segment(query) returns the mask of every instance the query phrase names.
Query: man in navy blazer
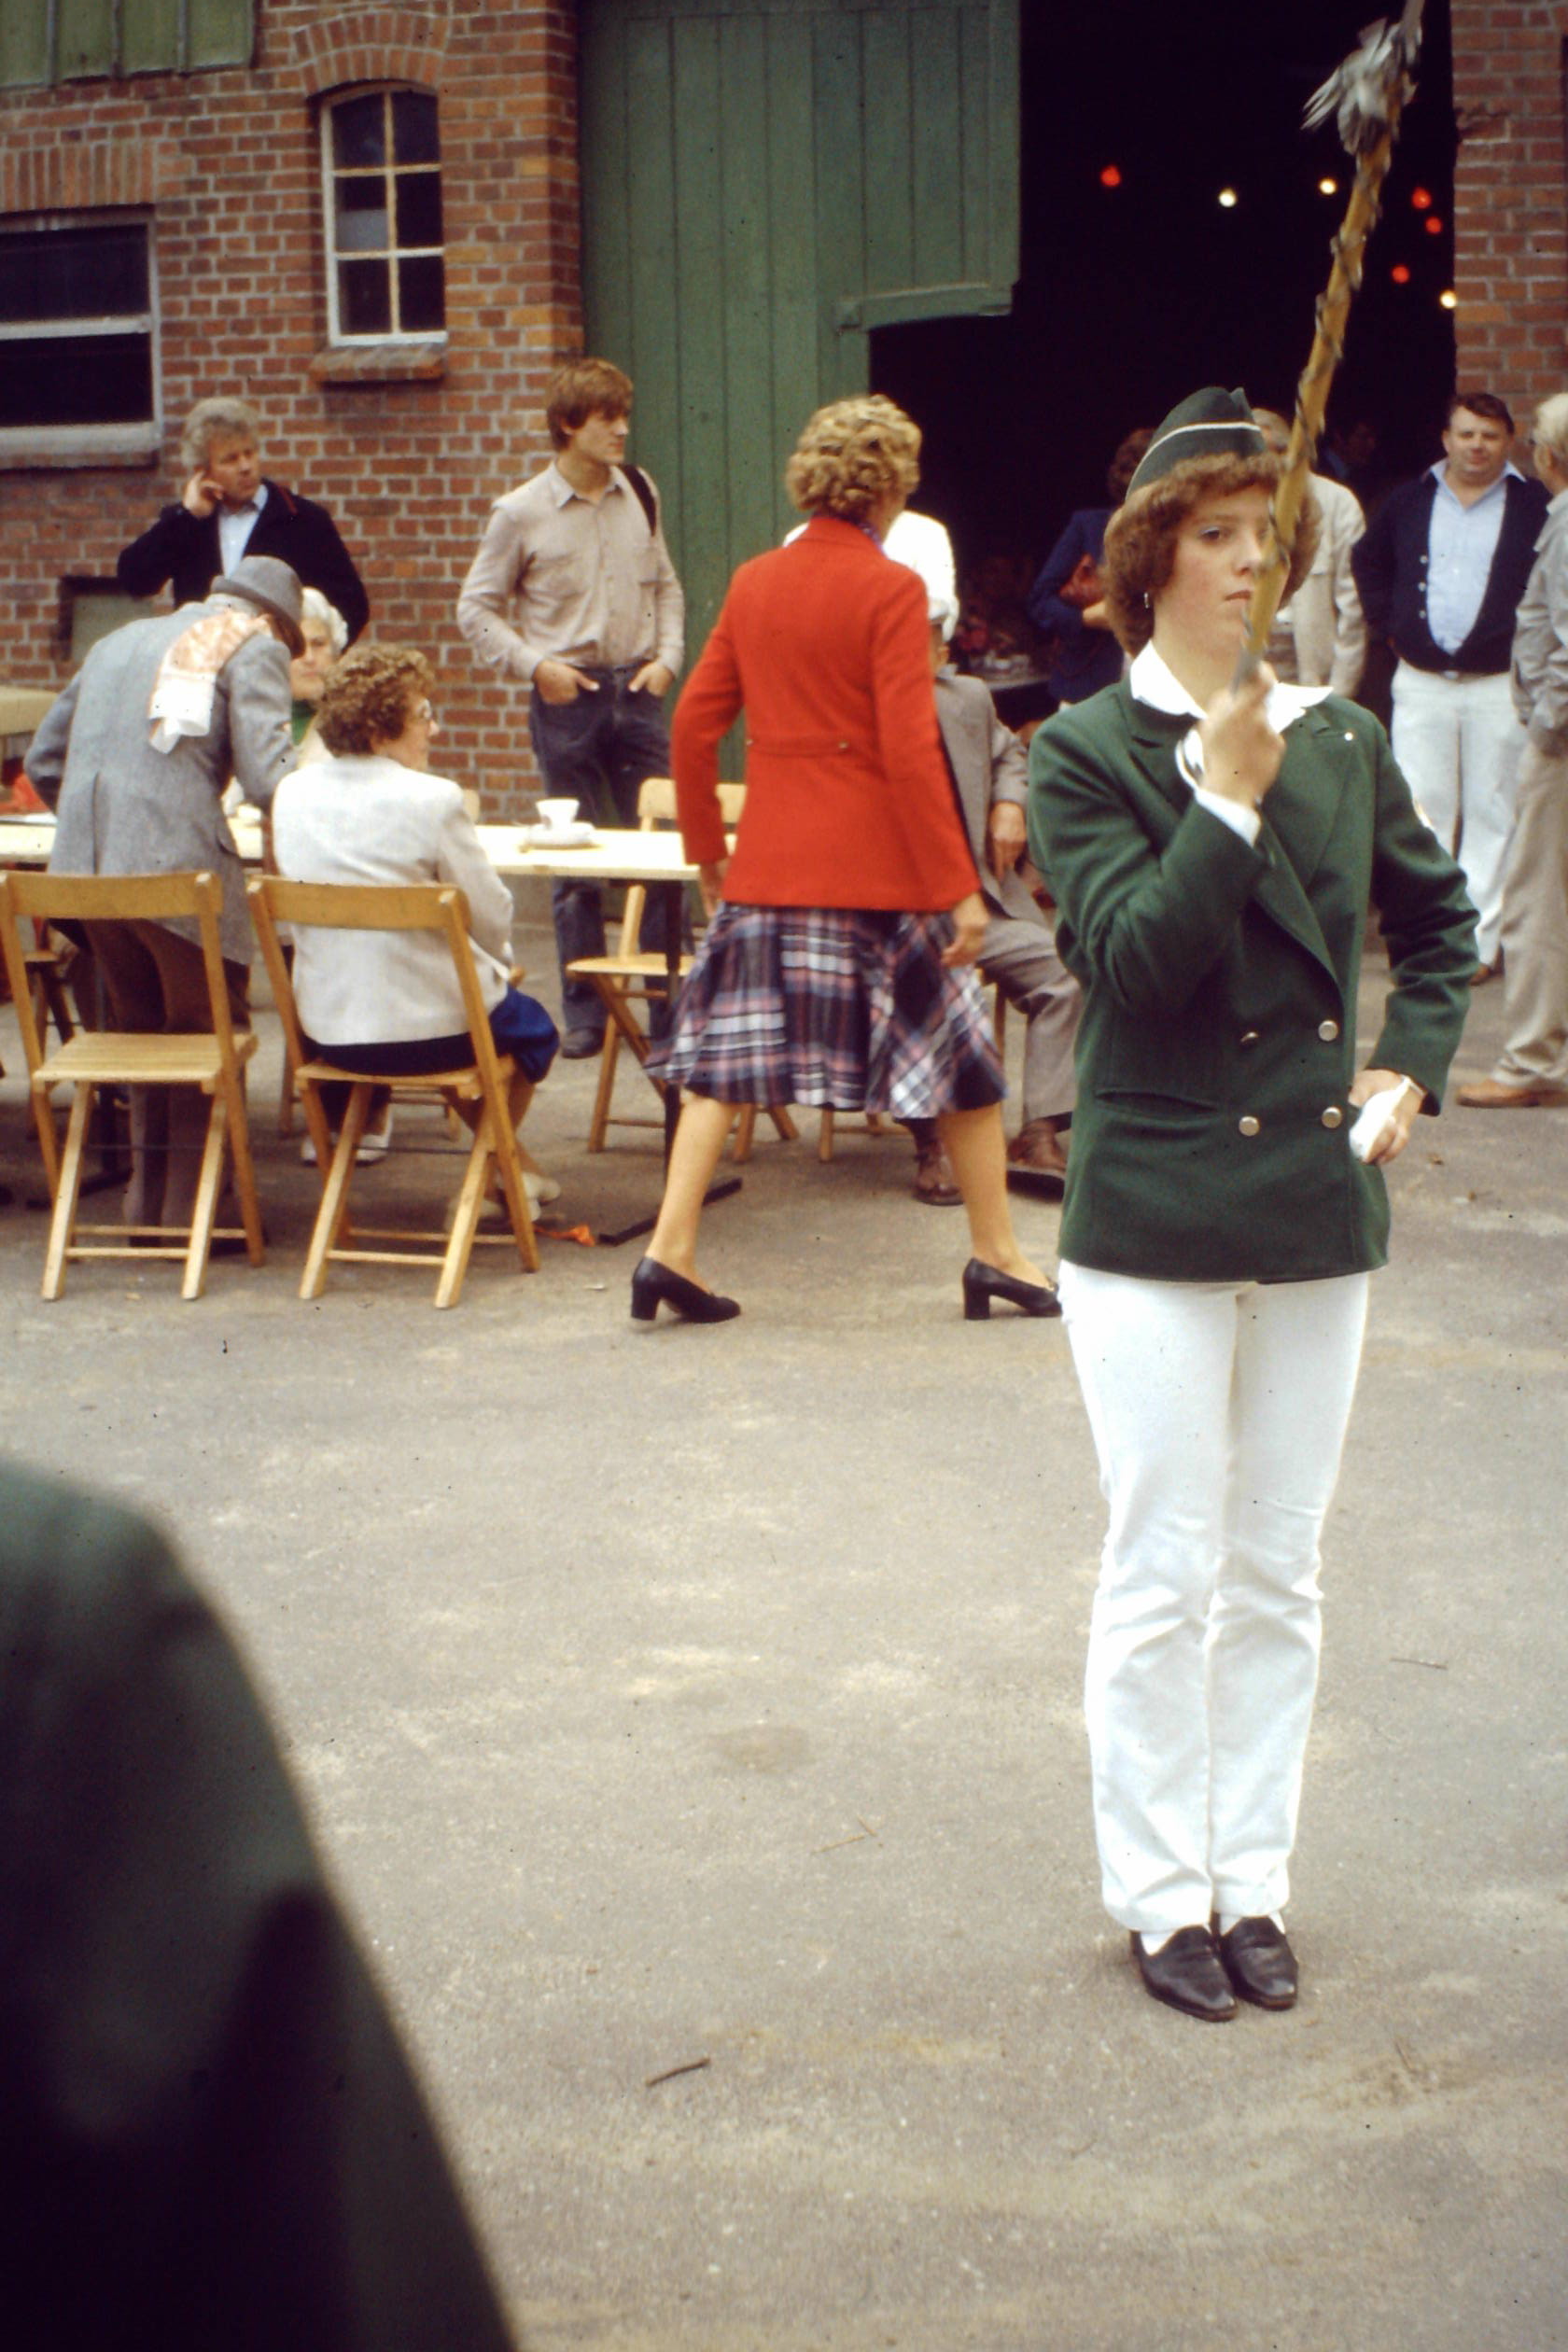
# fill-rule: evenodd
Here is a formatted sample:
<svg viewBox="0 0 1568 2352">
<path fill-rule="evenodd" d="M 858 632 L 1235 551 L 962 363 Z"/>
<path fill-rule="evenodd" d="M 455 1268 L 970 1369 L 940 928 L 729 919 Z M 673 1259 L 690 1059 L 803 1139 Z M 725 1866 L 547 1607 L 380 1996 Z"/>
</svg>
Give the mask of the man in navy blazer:
<svg viewBox="0 0 1568 2352">
<path fill-rule="evenodd" d="M 316 588 L 343 616 L 350 643 L 363 632 L 371 609 L 366 590 L 327 509 L 261 474 L 259 448 L 261 428 L 254 412 L 245 401 L 220 397 L 201 400 L 192 411 L 182 438 L 181 459 L 189 474 L 179 499 L 164 508 L 152 527 L 121 552 L 116 569 L 120 587 L 135 597 L 151 597 L 172 580 L 175 606 L 203 600 L 218 575 L 231 575 L 243 555 L 273 555 L 288 565 L 304 586 Z"/>
<path fill-rule="evenodd" d="M 1508 462 L 1514 419 L 1499 396 L 1479 390 L 1453 396 L 1443 438 L 1444 460 L 1393 493 L 1351 554 L 1353 569 L 1369 628 L 1390 639 L 1399 658 L 1393 682 L 1393 746 L 1423 816 L 1463 870 L 1478 916 L 1477 982 L 1491 978 L 1501 967 L 1502 891 L 1524 733 L 1514 712 L 1508 671 L 1516 611 L 1527 583 L 1547 505 L 1547 492 Z"/>
</svg>

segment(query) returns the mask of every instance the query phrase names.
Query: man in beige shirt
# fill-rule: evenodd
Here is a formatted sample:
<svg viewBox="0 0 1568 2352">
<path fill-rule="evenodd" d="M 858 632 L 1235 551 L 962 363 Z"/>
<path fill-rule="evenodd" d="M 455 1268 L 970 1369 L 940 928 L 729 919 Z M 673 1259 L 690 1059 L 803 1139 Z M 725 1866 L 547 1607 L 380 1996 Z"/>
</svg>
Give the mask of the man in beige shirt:
<svg viewBox="0 0 1568 2352">
<path fill-rule="evenodd" d="M 610 824 L 634 825 L 640 783 L 670 770 L 668 736 L 661 703 L 682 662 L 684 599 L 663 537 L 657 492 L 650 478 L 623 462 L 634 387 L 622 371 L 592 357 L 563 368 L 551 385 L 545 414 L 557 457 L 541 473 L 497 501 L 456 606 L 459 626 L 481 661 L 530 686 L 530 738 L 549 794 L 579 800 L 584 816 Z M 589 884 L 556 882 L 552 903 L 562 974 L 564 1057 L 583 1057 L 600 1050 L 603 1009 L 590 985 L 566 977 L 570 960 L 606 952 L 600 892 Z M 663 952 L 660 910 L 650 906 L 644 945 Z"/>
</svg>

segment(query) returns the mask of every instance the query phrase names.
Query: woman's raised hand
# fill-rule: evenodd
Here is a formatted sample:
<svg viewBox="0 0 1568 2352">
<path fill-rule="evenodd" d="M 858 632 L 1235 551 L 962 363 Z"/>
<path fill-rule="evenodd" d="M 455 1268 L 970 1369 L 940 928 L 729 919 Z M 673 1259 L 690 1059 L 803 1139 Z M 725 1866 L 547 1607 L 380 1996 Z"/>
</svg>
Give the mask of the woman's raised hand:
<svg viewBox="0 0 1568 2352">
<path fill-rule="evenodd" d="M 1267 694 L 1277 681 L 1267 665 L 1262 665 L 1239 687 L 1225 687 L 1211 702 L 1199 732 L 1204 763 L 1203 785 L 1221 796 L 1254 809 L 1259 806 L 1277 777 L 1284 752 L 1284 741 L 1269 723 L 1267 714 Z"/>
<path fill-rule="evenodd" d="M 973 964 L 979 958 L 988 919 L 984 901 L 979 890 L 969 893 L 950 910 L 957 935 L 942 954 L 941 962 L 947 967 Z"/>
</svg>

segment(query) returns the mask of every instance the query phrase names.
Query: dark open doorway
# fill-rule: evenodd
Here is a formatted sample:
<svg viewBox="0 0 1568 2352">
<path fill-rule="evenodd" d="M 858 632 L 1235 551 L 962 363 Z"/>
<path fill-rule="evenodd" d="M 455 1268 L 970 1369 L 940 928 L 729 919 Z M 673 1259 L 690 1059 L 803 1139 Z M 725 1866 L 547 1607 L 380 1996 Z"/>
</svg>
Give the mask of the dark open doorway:
<svg viewBox="0 0 1568 2352">
<path fill-rule="evenodd" d="M 1120 437 L 1204 382 L 1243 385 L 1254 399 L 1288 411 L 1311 337 L 1314 296 L 1327 278 L 1329 239 L 1343 212 L 1351 170 L 1333 129 L 1304 134 L 1299 118 L 1309 92 L 1353 46 L 1374 0 L 1317 0 L 1312 7 L 1268 9 L 1251 0 L 1208 0 L 1197 10 L 1116 0 L 1080 9 L 1023 0 L 1022 262 L 1012 315 L 884 329 L 873 337 L 873 383 L 917 416 L 928 437 L 919 506 L 949 522 L 963 569 L 993 553 L 1040 558 L 1073 508 L 1104 503 L 1104 469 Z M 1379 472 L 1396 480 L 1434 457 L 1454 365 L 1451 315 L 1438 299 L 1451 282 L 1454 132 L 1446 0 L 1428 0 L 1419 92 L 1405 125 L 1329 417 L 1343 428 L 1365 417 L 1378 428 Z"/>
</svg>

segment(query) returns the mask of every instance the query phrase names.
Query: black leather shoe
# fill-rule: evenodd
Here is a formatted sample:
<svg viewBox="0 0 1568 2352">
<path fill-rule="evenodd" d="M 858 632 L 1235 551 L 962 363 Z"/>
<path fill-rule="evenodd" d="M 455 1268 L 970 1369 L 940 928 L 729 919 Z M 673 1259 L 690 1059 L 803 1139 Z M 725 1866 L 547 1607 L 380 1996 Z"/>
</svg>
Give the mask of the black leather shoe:
<svg viewBox="0 0 1568 2352">
<path fill-rule="evenodd" d="M 1135 1931 L 1130 1936 L 1131 1950 L 1148 1991 L 1155 1998 L 1204 2022 L 1224 2022 L 1235 2016 L 1238 2004 L 1209 1928 L 1196 1925 L 1179 1930 L 1153 1956 L 1144 1950 L 1141 1937 Z"/>
<path fill-rule="evenodd" d="M 661 1301 L 684 1319 L 698 1323 L 719 1323 L 737 1317 L 741 1310 L 737 1301 L 707 1291 L 645 1255 L 633 1273 L 631 1290 L 631 1314 L 634 1320 L 650 1323 L 654 1321 Z"/>
<path fill-rule="evenodd" d="M 1008 1302 L 1028 1316 L 1046 1318 L 1061 1315 L 1059 1296 L 1054 1285 L 1030 1283 L 972 1257 L 962 1272 L 962 1290 L 965 1319 L 988 1320 L 992 1299 Z"/>
<path fill-rule="evenodd" d="M 570 1059 L 591 1058 L 600 1054 L 604 1041 L 604 1032 L 602 1029 L 584 1027 L 568 1029 L 563 1035 L 559 1050 L 562 1058 Z"/>
<path fill-rule="evenodd" d="M 1267 2009 L 1285 2009 L 1295 2005 L 1299 1991 L 1296 1959 L 1284 1931 L 1267 1916 L 1244 1918 L 1218 1939 L 1218 1953 L 1230 1983 L 1238 1996 Z"/>
</svg>

